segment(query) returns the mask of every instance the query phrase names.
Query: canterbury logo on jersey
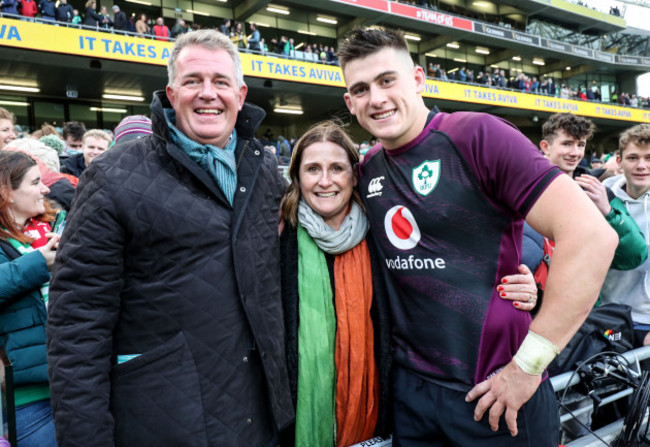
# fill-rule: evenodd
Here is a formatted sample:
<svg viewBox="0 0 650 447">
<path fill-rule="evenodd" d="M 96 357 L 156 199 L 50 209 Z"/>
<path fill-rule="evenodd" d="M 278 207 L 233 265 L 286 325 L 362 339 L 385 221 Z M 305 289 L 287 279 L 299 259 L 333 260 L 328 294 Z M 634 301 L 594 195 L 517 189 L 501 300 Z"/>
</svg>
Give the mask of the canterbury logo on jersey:
<svg viewBox="0 0 650 447">
<path fill-rule="evenodd" d="M 386 214 L 384 222 L 386 234 L 392 245 L 401 250 L 409 250 L 417 246 L 421 238 L 421 233 L 413 215 L 407 208 L 401 205 L 396 205 L 389 210 Z M 387 266 L 390 270 L 434 269 L 444 269 L 446 266 L 444 259 L 440 258 L 416 258 L 412 255 L 405 258 L 398 256 L 393 259 L 385 259 Z"/>
<path fill-rule="evenodd" d="M 379 176 L 381 177 L 376 177 L 372 179 L 369 183 L 368 188 L 368 192 L 369 194 L 365 197 L 369 198 L 382 195 L 382 192 L 383 186 L 381 182 L 386 178 L 383 176 Z"/>
</svg>

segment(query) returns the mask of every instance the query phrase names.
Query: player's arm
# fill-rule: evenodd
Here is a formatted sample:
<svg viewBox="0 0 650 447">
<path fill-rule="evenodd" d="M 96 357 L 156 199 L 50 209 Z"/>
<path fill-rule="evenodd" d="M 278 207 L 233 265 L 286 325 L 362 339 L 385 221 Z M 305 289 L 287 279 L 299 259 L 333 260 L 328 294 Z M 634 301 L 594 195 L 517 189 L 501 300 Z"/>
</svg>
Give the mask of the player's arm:
<svg viewBox="0 0 650 447">
<path fill-rule="evenodd" d="M 618 243 L 618 238 L 596 207 L 568 175 L 557 176 L 540 196 L 525 219 L 535 230 L 555 241 L 555 249 L 547 281 L 544 301 L 537 316 L 530 326 L 530 331 L 542 338 L 532 343 L 533 350 L 528 349 L 525 356 L 518 354 L 500 373 L 474 387 L 467 395 L 468 402 L 480 397 L 475 410 L 475 419 L 480 420 L 488 409 L 490 426 L 496 431 L 501 415 L 505 413 L 506 422 L 513 436 L 517 434 L 517 411 L 536 391 L 541 381 L 541 371 L 536 373 L 525 372 L 517 361 L 517 357 L 524 357 L 539 369 L 539 359 L 542 363 L 552 360 L 553 354 L 566 345 L 580 326 L 595 302 Z"/>
</svg>

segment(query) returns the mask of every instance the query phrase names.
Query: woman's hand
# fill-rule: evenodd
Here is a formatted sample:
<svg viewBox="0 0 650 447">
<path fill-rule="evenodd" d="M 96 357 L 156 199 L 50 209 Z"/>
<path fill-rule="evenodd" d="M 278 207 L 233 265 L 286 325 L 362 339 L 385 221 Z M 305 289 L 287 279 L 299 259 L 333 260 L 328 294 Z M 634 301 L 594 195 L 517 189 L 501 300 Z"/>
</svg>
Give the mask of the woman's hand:
<svg viewBox="0 0 650 447">
<path fill-rule="evenodd" d="M 498 295 L 503 299 L 513 301 L 513 306 L 518 309 L 524 311 L 530 311 L 535 308 L 537 301 L 537 287 L 533 275 L 530 270 L 526 265 L 522 264 L 518 268 L 519 274 L 505 276 L 497 287 Z"/>
<path fill-rule="evenodd" d="M 57 234 L 53 233 L 47 233 L 46 235 L 49 239 L 46 245 L 37 249 L 41 252 L 41 253 L 45 259 L 49 271 L 51 271 L 54 264 L 58 246 L 61 236 Z"/>
</svg>

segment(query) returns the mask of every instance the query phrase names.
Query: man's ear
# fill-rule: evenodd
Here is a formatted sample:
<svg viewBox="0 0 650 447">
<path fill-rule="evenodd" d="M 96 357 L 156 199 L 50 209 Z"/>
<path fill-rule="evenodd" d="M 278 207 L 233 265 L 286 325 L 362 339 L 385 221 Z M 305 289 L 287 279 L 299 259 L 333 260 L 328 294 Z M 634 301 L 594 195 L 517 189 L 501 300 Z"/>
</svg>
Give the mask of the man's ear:
<svg viewBox="0 0 650 447">
<path fill-rule="evenodd" d="M 426 76 L 423 69 L 418 65 L 417 64 L 414 68 L 414 72 L 413 72 L 416 85 L 417 91 L 418 94 L 422 93 L 424 90 L 426 82 Z"/>
<path fill-rule="evenodd" d="M 238 110 L 241 111 L 242 108 L 247 94 L 248 89 L 246 84 L 245 84 L 240 87 L 239 94 Z"/>
<path fill-rule="evenodd" d="M 349 110 L 352 115 L 355 115 L 355 110 L 349 93 L 347 91 L 344 95 L 344 100 Z"/>
<path fill-rule="evenodd" d="M 174 95 L 175 95 L 174 91 L 172 87 L 168 85 L 167 87 L 166 85 L 166 95 L 168 99 L 172 105 L 173 106 L 175 102 L 174 99 Z"/>
<path fill-rule="evenodd" d="M 544 140 L 541 140 L 540 143 L 540 148 L 542 152 L 545 156 L 549 156 L 549 152 L 548 148 L 549 144 L 548 141 Z"/>
</svg>

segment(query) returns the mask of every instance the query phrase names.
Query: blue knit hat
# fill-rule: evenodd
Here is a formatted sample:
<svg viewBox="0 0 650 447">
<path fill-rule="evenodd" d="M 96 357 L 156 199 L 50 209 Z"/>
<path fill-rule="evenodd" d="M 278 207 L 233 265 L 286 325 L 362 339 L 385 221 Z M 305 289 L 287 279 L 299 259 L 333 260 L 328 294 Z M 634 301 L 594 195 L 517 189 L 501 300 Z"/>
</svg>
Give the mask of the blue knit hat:
<svg viewBox="0 0 650 447">
<path fill-rule="evenodd" d="M 143 115 L 131 115 L 133 116 L 128 116 L 123 119 L 114 130 L 114 140 L 116 144 L 119 143 L 128 141 L 152 134 L 152 123 L 150 119 Z"/>
</svg>

